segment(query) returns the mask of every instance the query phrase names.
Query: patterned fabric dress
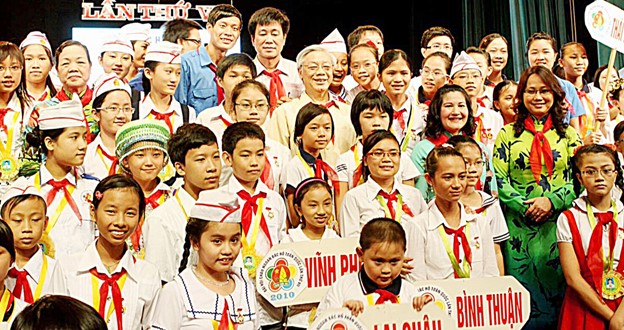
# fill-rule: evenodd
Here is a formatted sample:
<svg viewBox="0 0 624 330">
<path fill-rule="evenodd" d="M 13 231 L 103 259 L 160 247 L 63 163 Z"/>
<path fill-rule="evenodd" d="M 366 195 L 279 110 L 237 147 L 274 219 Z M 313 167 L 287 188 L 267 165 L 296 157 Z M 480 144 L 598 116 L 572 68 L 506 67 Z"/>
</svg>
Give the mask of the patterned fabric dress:
<svg viewBox="0 0 624 330">
<path fill-rule="evenodd" d="M 576 197 L 573 190 L 571 162 L 575 148 L 581 144 L 579 135 L 571 126 L 566 129 L 566 138 L 560 138 L 555 129 L 550 129 L 544 134 L 552 149 L 554 164 L 552 178 L 549 178 L 547 167 L 542 164 L 541 178 L 539 183 L 535 180 L 529 161 L 534 135 L 525 129 L 519 137 L 514 136 L 514 124 L 508 124 L 501 131 L 496 140 L 493 160 L 498 186 L 500 199 L 510 232 L 510 237 L 503 249 L 506 273 L 513 276 L 529 290 L 531 295 L 531 315 L 525 329 L 554 329 L 557 325 L 558 316 L 564 295 L 565 280 L 561 268 L 556 240 L 556 221 L 560 213 L 569 208 Z M 529 206 L 522 202 L 535 197 L 548 197 L 553 205 L 553 215 L 540 224 L 535 224 L 524 215 Z M 538 133 L 542 130 L 544 122 L 535 120 L 535 128 Z"/>
</svg>

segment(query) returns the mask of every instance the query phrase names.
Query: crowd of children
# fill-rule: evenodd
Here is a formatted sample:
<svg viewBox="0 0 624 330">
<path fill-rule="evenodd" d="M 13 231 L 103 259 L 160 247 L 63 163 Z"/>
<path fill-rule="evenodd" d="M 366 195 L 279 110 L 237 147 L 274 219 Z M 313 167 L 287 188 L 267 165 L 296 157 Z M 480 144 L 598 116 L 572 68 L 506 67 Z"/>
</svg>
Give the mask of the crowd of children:
<svg viewBox="0 0 624 330">
<path fill-rule="evenodd" d="M 177 18 L 165 24 L 163 42 L 149 43 L 150 24 L 129 23 L 103 41 L 98 59 L 104 73 L 89 85 L 92 65 L 87 47 L 74 39 L 61 43 L 54 51 L 43 32 L 33 31 L 18 45 L 0 41 L 0 255 L 0 322 L 15 329 L 41 329 L 41 324 L 59 324 L 53 316 L 71 312 L 81 317 L 64 326 L 98 329 L 305 329 L 325 310 L 344 307 L 357 316 L 369 305 L 404 302 L 419 310 L 430 301 L 415 290 L 418 281 L 513 275 L 531 294 L 531 314 L 527 329 L 623 329 L 624 266 L 621 262 L 624 236 L 624 184 L 621 158 L 624 151 L 624 85 L 614 68 L 600 67 L 588 83 L 588 56 L 582 43 L 567 43 L 558 50 L 555 38 L 537 31 L 526 41 L 527 67 L 516 82 L 504 76 L 510 44 L 497 32 L 484 37 L 478 46 L 457 51 L 452 33 L 444 27 L 427 28 L 421 39 L 422 63 L 415 63 L 402 49 L 385 49 L 382 31 L 372 25 L 360 26 L 344 38 L 336 28 L 322 41 L 302 49 L 293 61 L 282 57 L 291 22 L 280 9 L 268 7 L 257 10 L 246 23 L 234 5 L 215 5 L 206 21 L 211 40 L 202 46 L 197 22 Z M 277 244 L 342 238 L 358 236 L 359 271 L 337 280 L 319 303 L 275 308 L 255 290 L 254 282 L 260 262 Z M 239 38 L 242 26 L 247 25 L 256 57 L 242 53 L 226 55 Z M 599 107 L 603 92 L 608 96 L 606 105 Z"/>
</svg>

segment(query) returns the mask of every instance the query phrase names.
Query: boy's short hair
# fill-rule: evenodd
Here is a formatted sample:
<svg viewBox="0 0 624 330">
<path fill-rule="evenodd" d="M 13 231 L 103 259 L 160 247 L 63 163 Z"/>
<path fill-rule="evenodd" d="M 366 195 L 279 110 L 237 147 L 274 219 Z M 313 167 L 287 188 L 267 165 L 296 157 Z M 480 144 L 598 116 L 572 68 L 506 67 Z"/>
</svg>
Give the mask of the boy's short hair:
<svg viewBox="0 0 624 330">
<path fill-rule="evenodd" d="M 491 58 L 489 53 L 482 49 L 478 48 L 474 46 L 471 46 L 467 48 L 465 52 L 470 55 L 471 54 L 479 54 L 483 55 L 486 59 L 488 67 L 489 66 L 491 66 Z"/>
<path fill-rule="evenodd" d="M 363 251 L 368 250 L 374 243 L 396 243 L 401 245 L 405 251 L 406 247 L 406 233 L 400 223 L 388 218 L 375 218 L 364 225 L 362 228 L 359 241 L 360 247 Z"/>
<path fill-rule="evenodd" d="M 201 25 L 194 21 L 186 19 L 176 19 L 169 21 L 164 24 L 165 29 L 163 33 L 163 41 L 168 41 L 176 44 L 178 40 L 188 38 L 191 30 L 195 29 L 200 30 L 202 29 Z"/>
<path fill-rule="evenodd" d="M 217 144 L 217 138 L 213 132 L 208 128 L 200 124 L 192 123 L 186 123 L 179 127 L 173 136 L 168 141 L 167 148 L 172 164 L 178 163 L 185 164 L 185 158 L 188 152 L 193 149 L 199 148 L 204 145 L 210 145 Z"/>
<path fill-rule="evenodd" d="M 455 46 L 455 40 L 453 36 L 450 31 L 447 28 L 436 26 L 426 29 L 421 38 L 421 48 L 426 48 L 431 40 L 436 37 L 443 36 L 447 36 L 450 40 L 453 47 Z"/>
<path fill-rule="evenodd" d="M 363 25 L 365 26 L 360 26 L 358 27 L 348 35 L 347 40 L 348 48 L 350 49 L 354 46 L 358 44 L 363 34 L 367 32 L 371 32 L 378 33 L 381 38 L 383 42 L 384 38 L 382 31 L 377 27 L 373 25 Z"/>
<path fill-rule="evenodd" d="M 207 19 L 207 24 L 214 26 L 215 23 L 221 19 L 226 18 L 233 17 L 237 17 L 240 21 L 242 26 L 243 19 L 242 21 L 242 14 L 233 6 L 229 4 L 219 4 L 214 7 L 210 12 Z"/>
<path fill-rule="evenodd" d="M 370 89 L 372 90 L 360 92 L 355 98 L 351 106 L 351 111 L 350 115 L 351 121 L 357 136 L 362 136 L 362 128 L 360 122 L 360 117 L 361 113 L 368 109 L 374 109 L 376 108 L 383 112 L 387 113 L 389 117 L 389 124 L 387 128 L 382 128 L 389 130 L 392 124 L 394 111 L 390 99 L 382 92 L 375 89 Z"/>
<path fill-rule="evenodd" d="M 290 26 L 290 21 L 288 17 L 284 12 L 279 9 L 272 7 L 264 7 L 254 12 L 250 18 L 248 25 L 249 34 L 253 37 L 258 26 L 264 26 L 276 22 L 281 26 L 283 34 L 286 35 L 288 34 Z"/>
<path fill-rule="evenodd" d="M 232 54 L 227 56 L 220 61 L 217 67 L 216 76 L 223 79 L 227 70 L 231 67 L 235 65 L 241 65 L 246 66 L 251 70 L 252 77 L 256 77 L 257 73 L 256 67 L 254 63 L 252 58 L 248 55 L 244 53 L 238 53 Z"/>
<path fill-rule="evenodd" d="M 265 145 L 265 135 L 261 127 L 255 124 L 247 122 L 239 122 L 231 125 L 224 131 L 222 141 L 222 151 L 226 152 L 231 155 L 233 155 L 237 144 L 240 140 L 247 138 L 254 139 L 260 139 Z"/>
<path fill-rule="evenodd" d="M 620 140 L 621 136 L 624 132 L 624 121 L 622 121 L 616 125 L 613 132 L 614 132 L 614 138 L 615 142 L 618 142 Z"/>
</svg>

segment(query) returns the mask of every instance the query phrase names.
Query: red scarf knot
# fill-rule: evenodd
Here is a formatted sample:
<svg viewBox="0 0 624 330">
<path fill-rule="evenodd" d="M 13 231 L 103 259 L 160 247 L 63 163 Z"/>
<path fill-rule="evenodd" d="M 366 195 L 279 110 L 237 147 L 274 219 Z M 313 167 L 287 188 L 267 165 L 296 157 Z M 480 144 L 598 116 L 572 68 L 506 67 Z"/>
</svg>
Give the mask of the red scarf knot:
<svg viewBox="0 0 624 330">
<path fill-rule="evenodd" d="M 453 229 L 443 226 L 444 231 L 449 235 L 453 235 L 453 252 L 457 261 L 460 262 L 460 254 L 459 250 L 460 242 L 461 240 L 461 245 L 463 249 L 464 256 L 470 265 L 471 265 L 472 258 L 471 249 L 469 245 L 467 237 L 464 231 L 465 225 L 457 229 Z M 455 273 L 455 278 L 459 278 L 459 274 Z"/>
<path fill-rule="evenodd" d="M 282 81 L 280 76 L 283 72 L 279 70 L 275 70 L 271 72 L 266 71 L 268 70 L 263 70 L 261 73 L 271 78 L 270 83 L 270 113 L 272 114 L 273 110 L 277 107 L 278 100 L 285 96 L 286 92 Z"/>
<path fill-rule="evenodd" d="M 267 194 L 264 192 L 260 192 L 252 197 L 248 191 L 242 190 L 236 194 L 245 201 L 242 210 L 241 222 L 243 227 L 243 231 L 246 238 L 249 238 L 250 230 L 253 220 L 253 216 L 258 212 L 262 212 L 262 210 L 259 210 L 258 199 L 263 199 L 267 197 Z M 260 217 L 260 227 L 266 236 L 269 242 L 270 246 L 272 246 L 272 242 L 270 234 L 266 220 L 262 214 Z"/>
<path fill-rule="evenodd" d="M 378 289 L 374 291 L 375 294 L 376 292 L 379 296 L 374 305 L 378 305 L 383 304 L 387 301 L 391 302 L 393 304 L 397 304 L 398 302 L 398 296 L 386 290 L 380 289 Z"/>
<path fill-rule="evenodd" d="M 120 288 L 117 281 L 124 275 L 127 273 L 125 269 L 110 276 L 106 274 L 100 273 L 94 268 L 89 271 L 93 276 L 103 281 L 99 291 L 100 296 L 98 310 L 99 314 L 106 320 L 105 308 L 108 297 L 109 286 L 112 292 L 112 299 L 116 317 L 117 319 L 117 325 L 118 329 L 123 329 L 122 315 L 123 309 L 122 302 L 123 300 Z"/>
<path fill-rule="evenodd" d="M 530 132 L 534 135 L 529 160 L 531 166 L 531 170 L 536 181 L 538 184 L 540 181 L 540 176 L 542 168 L 542 158 L 545 166 L 546 166 L 549 178 L 552 179 L 554 164 L 554 160 L 551 147 L 544 134 L 549 130 L 553 128 L 551 115 L 548 115 L 541 132 L 537 132 L 535 126 L 533 119 L 531 117 L 527 117 L 524 122 L 526 130 Z"/>
<path fill-rule="evenodd" d="M 28 272 L 25 270 L 20 271 L 13 267 L 8 271 L 8 276 L 16 279 L 15 288 L 14 286 L 13 294 L 18 298 L 20 298 L 30 304 L 34 302 L 32 291 L 30 285 L 28 281 Z M 22 292 L 24 293 L 23 298 L 22 297 Z"/>
</svg>

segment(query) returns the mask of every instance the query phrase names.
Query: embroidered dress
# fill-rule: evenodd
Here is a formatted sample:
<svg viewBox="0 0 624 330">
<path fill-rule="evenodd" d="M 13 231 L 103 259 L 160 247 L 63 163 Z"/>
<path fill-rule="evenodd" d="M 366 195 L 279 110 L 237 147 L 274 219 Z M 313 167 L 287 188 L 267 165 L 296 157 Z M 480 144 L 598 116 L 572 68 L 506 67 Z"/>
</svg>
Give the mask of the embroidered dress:
<svg viewBox="0 0 624 330">
<path fill-rule="evenodd" d="M 571 127 L 566 128 L 566 138 L 561 138 L 554 128 L 543 133 L 551 148 L 554 163 L 551 178 L 545 165 L 542 165 L 539 182 L 536 181 L 529 161 L 534 135 L 525 129 L 519 137 L 514 136 L 514 124 L 508 124 L 501 130 L 495 143 L 494 164 L 500 200 L 507 222 L 511 238 L 503 247 L 506 273 L 515 277 L 530 291 L 532 300 L 531 317 L 527 324 L 527 328 L 554 328 L 557 323 L 557 318 L 563 297 L 565 280 L 562 273 L 556 239 L 556 219 L 560 212 L 570 207 L 575 197 L 572 184 L 572 166 L 571 161 L 575 148 L 581 144 L 578 133 Z M 553 205 L 553 215 L 540 224 L 536 224 L 529 220 L 525 214 L 528 208 L 524 201 L 537 197 L 548 197 Z M 535 130 L 540 133 L 544 125 L 541 121 L 535 121 Z"/>
</svg>

